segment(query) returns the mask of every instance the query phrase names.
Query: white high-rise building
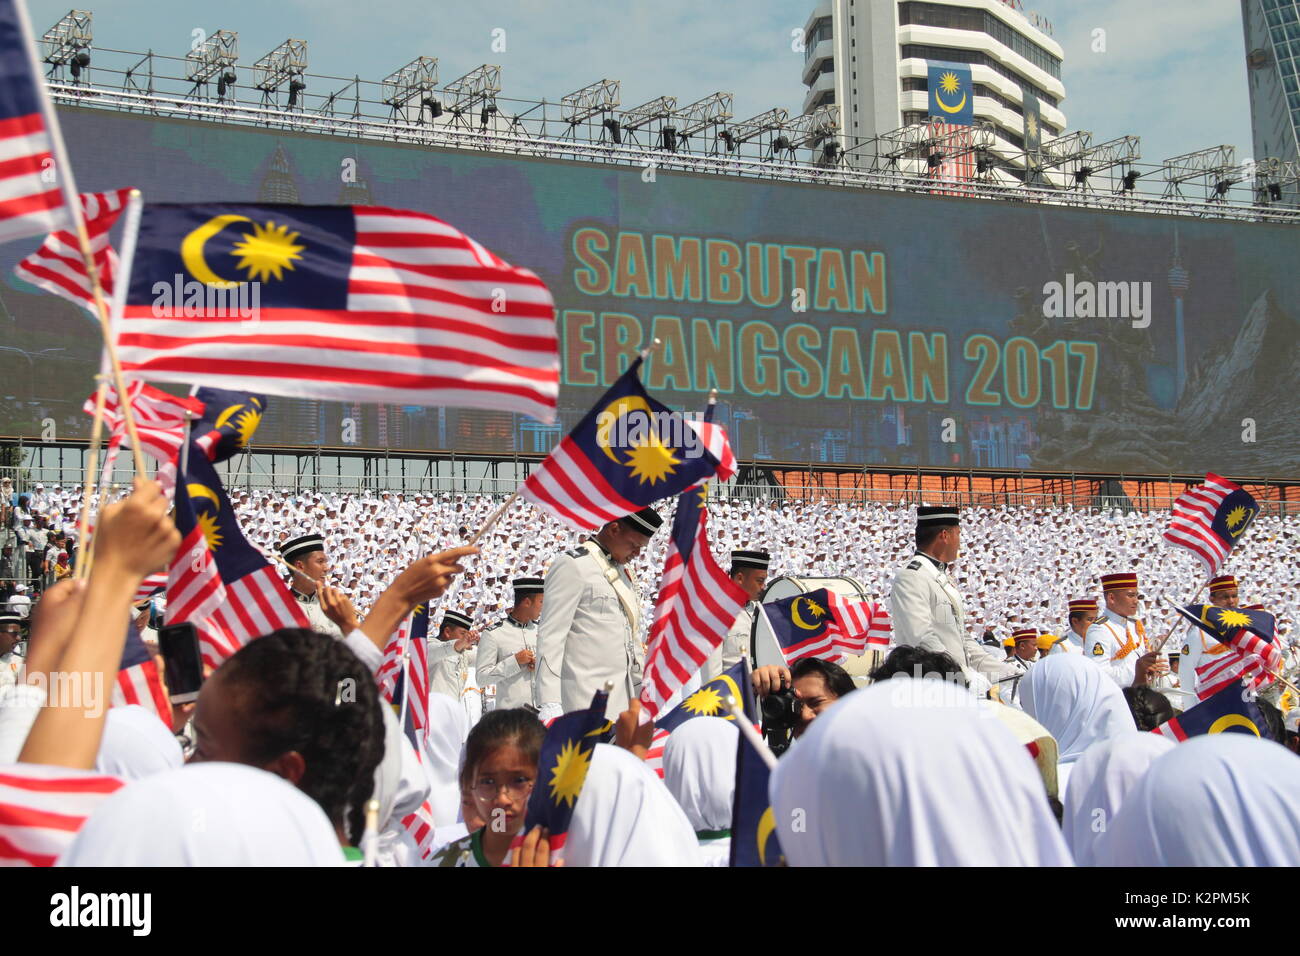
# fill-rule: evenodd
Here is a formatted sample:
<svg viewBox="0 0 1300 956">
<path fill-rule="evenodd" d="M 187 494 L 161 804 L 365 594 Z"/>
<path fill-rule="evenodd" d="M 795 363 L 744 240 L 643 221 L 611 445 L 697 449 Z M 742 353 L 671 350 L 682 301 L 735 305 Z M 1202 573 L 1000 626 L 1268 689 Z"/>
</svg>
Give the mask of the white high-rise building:
<svg viewBox="0 0 1300 956">
<path fill-rule="evenodd" d="M 928 118 L 928 79 L 930 63 L 955 63 L 970 67 L 975 120 L 992 123 L 994 135 L 993 151 L 1013 176 L 1022 177 L 1023 161 L 1015 158 L 1025 150 L 1025 93 L 1037 99 L 1042 141 L 1063 133 L 1067 119 L 1059 106 L 1066 96 L 1061 77 L 1062 49 L 1050 35 L 1050 23 L 1024 9 L 1019 0 L 947 0 L 938 3 L 915 0 L 820 0 L 805 24 L 805 61 L 802 79 L 808 90 L 804 103 L 805 113 L 827 103 L 838 103 L 844 135 L 866 140 Z"/>
</svg>

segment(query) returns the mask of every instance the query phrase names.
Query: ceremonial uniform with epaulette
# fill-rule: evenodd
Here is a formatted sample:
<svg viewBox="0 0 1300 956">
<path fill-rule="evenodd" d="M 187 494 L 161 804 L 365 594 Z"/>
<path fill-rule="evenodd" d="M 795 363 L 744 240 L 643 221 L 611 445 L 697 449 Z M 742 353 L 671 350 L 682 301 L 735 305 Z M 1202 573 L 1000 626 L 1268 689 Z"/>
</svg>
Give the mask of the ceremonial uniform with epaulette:
<svg viewBox="0 0 1300 956">
<path fill-rule="evenodd" d="M 431 693 L 443 693 L 460 703 L 471 672 L 476 666 L 476 647 L 470 646 L 457 652 L 454 639 L 430 640 L 428 651 L 429 689 Z M 446 611 L 439 627 L 439 635 L 449 626 L 471 629 L 473 625 L 472 618 L 459 612 Z"/>
<path fill-rule="evenodd" d="M 991 682 L 1015 675 L 1014 669 L 974 639 L 966 629 L 964 609 L 961 598 L 948 572 L 948 564 L 919 550 L 895 573 L 889 599 L 890 613 L 895 643 L 900 646 L 914 646 L 927 651 L 946 653 L 969 674 L 978 673 Z M 917 510 L 917 531 L 959 526 L 958 509 L 950 507 L 919 506 Z"/>
<path fill-rule="evenodd" d="M 1208 662 L 1226 660 L 1224 656 L 1232 650 L 1228 645 L 1214 641 L 1201 627 L 1188 627 L 1184 640 L 1179 648 L 1180 653 L 1179 672 L 1182 685 L 1189 692 L 1193 693 L 1198 690 L 1201 682 L 1196 673 L 1196 667 L 1204 667 Z M 1220 575 L 1209 582 L 1210 603 L 1217 606 L 1238 607 L 1238 583 L 1234 575 Z M 1195 697 L 1188 697 L 1189 704 L 1195 702 Z"/>
<path fill-rule="evenodd" d="M 1136 661 L 1148 651 L 1144 628 L 1140 621 L 1123 616 L 1108 607 L 1089 629 L 1085 638 L 1084 656 L 1098 664 L 1121 687 L 1132 686 L 1136 676 Z M 1105 575 L 1101 579 L 1104 592 L 1137 588 L 1137 574 L 1125 572 Z"/>
<path fill-rule="evenodd" d="M 533 668 L 519 662 L 518 656 L 521 651 L 537 651 L 538 626 L 535 621 L 521 622 L 508 615 L 487 628 L 481 636 L 477 650 L 476 680 L 482 689 L 495 684 L 495 709 L 504 709 L 535 705 Z M 518 578 L 513 583 L 516 603 L 522 598 L 543 593 L 544 583 L 542 578 Z"/>
<path fill-rule="evenodd" d="M 343 637 L 341 630 L 325 613 L 319 601 L 319 581 L 316 590 L 309 593 L 300 590 L 303 583 L 300 577 L 304 572 L 295 569 L 290 578 L 289 585 L 290 592 L 308 619 L 312 630 L 340 639 Z M 308 534 L 286 541 L 279 545 L 280 554 L 287 566 L 292 567 L 294 561 L 302 559 L 317 551 L 324 552 L 324 538 L 317 534 Z"/>
<path fill-rule="evenodd" d="M 615 718 L 639 692 L 645 653 L 640 636 L 641 624 L 640 595 L 624 564 L 618 564 L 596 537 L 554 558 L 545 576 L 543 614 L 538 627 L 535 691 L 543 719 L 590 706 L 593 694 L 608 681 L 614 684 L 606 713 Z M 662 518 L 650 508 L 619 519 L 626 527 L 649 538 L 662 523 Z"/>
</svg>

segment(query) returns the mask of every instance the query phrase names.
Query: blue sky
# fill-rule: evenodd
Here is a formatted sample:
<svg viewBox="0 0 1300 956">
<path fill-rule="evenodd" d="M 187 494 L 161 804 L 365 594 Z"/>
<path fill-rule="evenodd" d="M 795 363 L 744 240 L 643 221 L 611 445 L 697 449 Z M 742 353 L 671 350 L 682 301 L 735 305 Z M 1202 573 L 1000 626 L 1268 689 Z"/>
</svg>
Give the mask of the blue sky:
<svg viewBox="0 0 1300 956">
<path fill-rule="evenodd" d="M 438 56 L 443 83 L 486 61 L 502 65 L 503 96 L 553 100 L 603 77 L 623 80 L 622 106 L 629 107 L 661 95 L 675 95 L 682 105 L 721 89 L 735 93 L 735 114 L 744 118 L 778 105 L 798 111 L 804 90 L 799 80 L 802 55 L 791 50 L 791 33 L 802 26 L 815 0 L 640 0 L 476 0 L 466 3 L 443 0 L 227 0 L 199 3 L 182 0 L 84 0 L 95 16 L 96 47 L 185 55 L 194 28 L 237 30 L 244 67 L 289 37 L 308 41 L 310 72 L 378 80 L 419 55 Z M 1066 113 L 1070 129 L 1091 129 L 1097 142 L 1130 132 L 1141 136 L 1144 163 L 1219 143 L 1236 146 L 1239 161 L 1251 156 L 1249 106 L 1238 0 L 1026 0 L 1026 4 L 1051 19 L 1065 54 Z M 37 35 L 69 10 L 69 0 L 27 0 Z M 1105 30 L 1105 52 L 1093 52 L 1094 30 Z M 505 51 L 493 51 L 493 30 L 504 30 Z"/>
</svg>

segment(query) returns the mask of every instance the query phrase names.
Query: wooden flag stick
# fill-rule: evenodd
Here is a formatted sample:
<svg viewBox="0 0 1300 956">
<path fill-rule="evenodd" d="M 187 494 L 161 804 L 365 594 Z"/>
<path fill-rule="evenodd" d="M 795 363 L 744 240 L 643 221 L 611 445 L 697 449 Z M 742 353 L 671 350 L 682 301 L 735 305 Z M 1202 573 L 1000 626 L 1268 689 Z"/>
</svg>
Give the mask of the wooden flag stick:
<svg viewBox="0 0 1300 956">
<path fill-rule="evenodd" d="M 99 465 L 99 453 L 108 385 L 106 377 L 100 375 L 97 389 L 90 445 L 88 450 L 85 474 L 83 479 L 82 496 L 77 528 L 78 557 L 74 571 L 74 580 L 84 579 L 89 573 L 91 551 L 88 536 L 91 502 L 93 497 Z"/>
<path fill-rule="evenodd" d="M 729 695 L 724 702 L 734 718 L 737 726 L 742 734 L 756 750 L 771 772 L 777 768 L 777 758 L 767 746 L 734 696 Z"/>
<path fill-rule="evenodd" d="M 1153 648 L 1153 652 L 1160 652 L 1180 627 L 1189 626 L 1188 620 L 1180 614 L 1176 614 L 1176 619 L 1174 624 L 1164 636 Z M 1208 584 L 1202 584 L 1196 593 L 1193 598 L 1193 602 L 1198 600 Z M 1166 598 L 1172 606 L 1178 606 L 1170 599 Z"/>
</svg>

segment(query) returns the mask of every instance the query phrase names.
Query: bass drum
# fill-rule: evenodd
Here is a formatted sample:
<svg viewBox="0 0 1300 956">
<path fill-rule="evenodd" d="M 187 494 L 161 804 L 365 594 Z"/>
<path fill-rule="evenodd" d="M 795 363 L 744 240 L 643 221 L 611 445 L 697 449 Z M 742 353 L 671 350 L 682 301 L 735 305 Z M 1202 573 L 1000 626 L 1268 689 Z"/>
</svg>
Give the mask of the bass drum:
<svg viewBox="0 0 1300 956">
<path fill-rule="evenodd" d="M 758 599 L 759 603 L 775 601 L 824 588 L 842 596 L 856 600 L 872 600 L 858 579 L 850 577 L 814 577 L 782 576 L 769 581 Z M 784 665 L 782 653 L 765 615 L 760 612 L 755 618 L 751 633 L 750 645 L 753 653 L 753 666 Z M 842 665 L 848 673 L 862 683 L 868 673 L 885 658 L 885 649 L 872 648 L 860 656 L 847 658 Z"/>
</svg>

